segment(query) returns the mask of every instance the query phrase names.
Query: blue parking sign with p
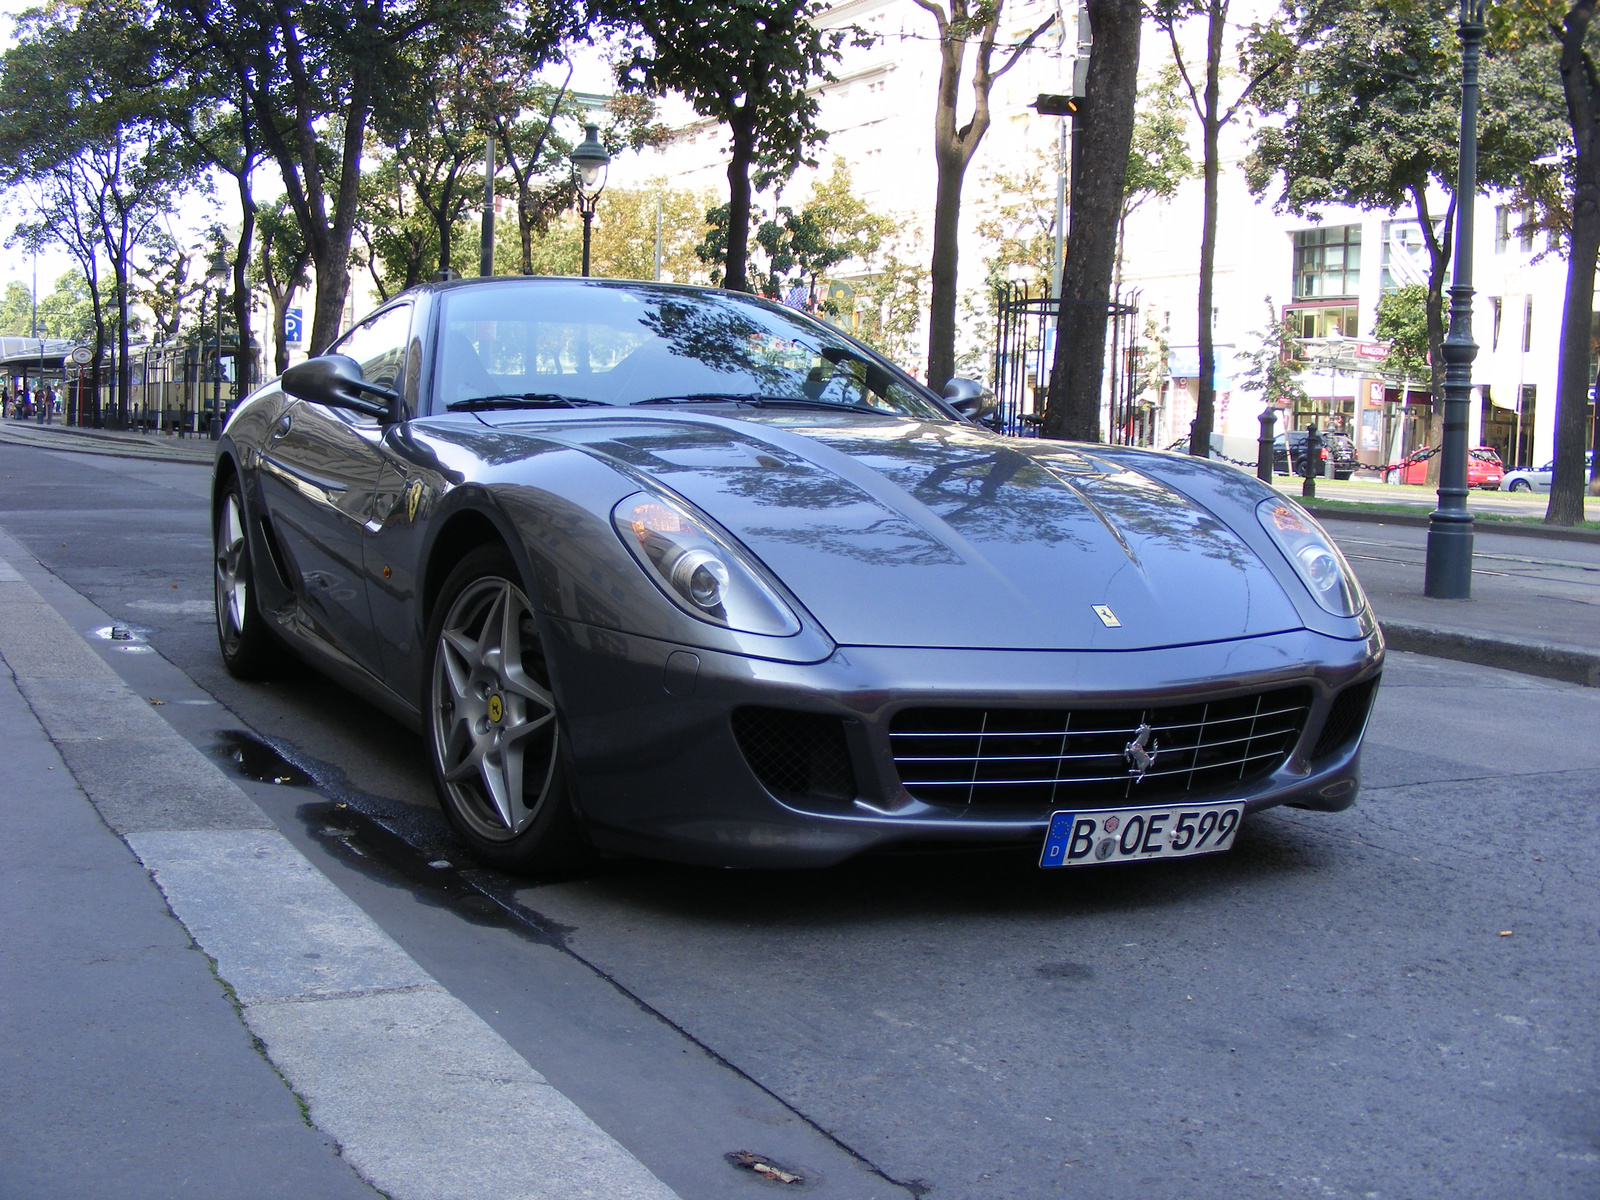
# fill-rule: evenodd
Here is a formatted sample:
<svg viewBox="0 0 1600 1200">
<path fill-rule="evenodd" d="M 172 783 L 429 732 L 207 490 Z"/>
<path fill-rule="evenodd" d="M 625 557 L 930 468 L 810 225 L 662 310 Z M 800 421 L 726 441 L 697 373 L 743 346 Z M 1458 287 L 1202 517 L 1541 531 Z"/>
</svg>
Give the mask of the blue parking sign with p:
<svg viewBox="0 0 1600 1200">
<path fill-rule="evenodd" d="M 303 309 L 293 308 L 285 311 L 284 318 L 284 331 L 286 344 L 299 345 L 302 341 Z"/>
</svg>

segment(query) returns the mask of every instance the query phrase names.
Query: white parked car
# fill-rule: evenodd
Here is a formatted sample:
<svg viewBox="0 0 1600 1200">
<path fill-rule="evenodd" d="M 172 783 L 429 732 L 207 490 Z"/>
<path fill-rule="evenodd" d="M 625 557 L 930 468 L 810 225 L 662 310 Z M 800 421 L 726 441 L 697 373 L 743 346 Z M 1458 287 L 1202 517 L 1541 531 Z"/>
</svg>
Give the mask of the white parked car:
<svg viewBox="0 0 1600 1200">
<path fill-rule="evenodd" d="M 1502 490 L 1513 492 L 1546 492 L 1550 490 L 1553 471 L 1553 460 L 1536 470 L 1532 468 L 1520 468 L 1505 473 L 1501 484 Z M 1585 469 L 1587 473 L 1592 467 L 1592 450 L 1585 454 Z"/>
</svg>

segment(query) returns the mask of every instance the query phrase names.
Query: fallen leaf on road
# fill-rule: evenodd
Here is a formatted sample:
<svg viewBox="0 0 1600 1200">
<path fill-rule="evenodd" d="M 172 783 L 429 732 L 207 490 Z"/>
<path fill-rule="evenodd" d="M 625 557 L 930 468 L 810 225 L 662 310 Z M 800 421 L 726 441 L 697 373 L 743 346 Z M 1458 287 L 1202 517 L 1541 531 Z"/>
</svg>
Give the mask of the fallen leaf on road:
<svg viewBox="0 0 1600 1200">
<path fill-rule="evenodd" d="M 165 701 L 154 697 L 147 697 L 150 703 L 155 706 L 160 706 L 165 704 Z"/>
<path fill-rule="evenodd" d="M 737 1167 L 749 1170 L 765 1178 L 786 1184 L 797 1184 L 803 1182 L 802 1175 L 785 1170 L 764 1156 L 748 1151 L 738 1151 L 726 1154 L 724 1158 Z"/>
<path fill-rule="evenodd" d="M 1499 936 L 1502 937 L 1509 937 L 1513 935 L 1513 931 L 1509 930 L 1503 930 L 1505 931 L 1500 931 Z"/>
</svg>

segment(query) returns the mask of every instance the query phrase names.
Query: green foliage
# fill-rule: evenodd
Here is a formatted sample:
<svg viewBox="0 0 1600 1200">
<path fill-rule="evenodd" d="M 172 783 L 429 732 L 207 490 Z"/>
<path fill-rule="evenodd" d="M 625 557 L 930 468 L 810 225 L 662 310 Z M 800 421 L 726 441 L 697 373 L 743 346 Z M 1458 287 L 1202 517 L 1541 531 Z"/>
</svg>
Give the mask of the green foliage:
<svg viewBox="0 0 1600 1200">
<path fill-rule="evenodd" d="M 749 277 L 757 292 L 776 299 L 795 285 L 815 285 L 834 267 L 851 260 L 864 261 L 874 254 L 894 225 L 889 218 L 872 213 L 852 189 L 851 173 L 843 158 L 835 156 L 829 176 L 816 178 L 809 198 L 799 210 L 779 204 L 770 215 L 761 212 L 754 240 L 766 261 L 752 264 Z M 706 235 L 696 250 L 697 257 L 710 268 L 713 283 L 720 284 L 727 241 L 729 205 L 708 210 Z M 839 316 L 825 302 L 824 310 Z"/>
<path fill-rule="evenodd" d="M 926 309 L 929 273 L 919 249 L 922 238 L 920 229 L 900 230 L 873 260 L 871 274 L 854 285 L 853 334 L 907 370 L 920 370 L 917 360 L 918 340 L 916 335 Z"/>
<path fill-rule="evenodd" d="M 1123 209 L 1124 216 L 1149 199 L 1171 200 L 1183 182 L 1197 173 L 1188 148 L 1186 106 L 1178 91 L 1179 81 L 1175 66 L 1168 65 L 1153 83 L 1139 93 L 1124 190 Z"/>
<path fill-rule="evenodd" d="M 3 296 L 0 300 L 0 336 L 32 336 L 34 314 L 32 293 L 28 286 L 14 279 L 9 283 Z"/>
<path fill-rule="evenodd" d="M 604 0 L 599 10 L 643 34 L 624 43 L 616 65 L 621 89 L 656 96 L 677 92 L 702 116 L 722 122 L 730 136 L 728 243 L 722 258 L 730 287 L 745 290 L 751 184 L 758 189 L 788 179 L 800 165 L 814 165 L 813 151 L 826 137 L 817 125 L 818 102 L 811 85 L 830 78 L 829 68 L 853 33 L 858 44 L 866 44 L 860 31 L 822 29 L 818 19 L 826 8 L 819 0 L 741 0 L 737 3 L 708 5 L 701 0 Z"/>
<path fill-rule="evenodd" d="M 606 188 L 599 200 L 592 232 L 591 273 L 600 277 L 648 280 L 654 277 L 657 202 L 661 212 L 662 279 L 674 282 L 696 282 L 704 279 L 704 270 L 695 252 L 705 233 L 705 214 L 711 198 L 709 192 L 667 188 L 663 179 L 641 189 Z M 581 220 L 570 210 L 551 222 L 531 241 L 530 252 L 533 275 L 577 275 L 581 268 Z M 516 273 L 522 270 L 517 228 L 508 223 L 498 229 L 496 255 L 496 272 Z"/>
<path fill-rule="evenodd" d="M 1383 369 L 1387 375 L 1403 381 L 1424 381 L 1430 378 L 1428 327 L 1427 320 L 1427 288 L 1422 285 L 1408 285 L 1383 294 L 1376 307 L 1375 336 L 1392 344 Z"/>
<path fill-rule="evenodd" d="M 1241 390 L 1259 395 L 1264 405 L 1286 407 L 1305 400 L 1306 394 L 1298 378 L 1304 366 L 1296 354 L 1298 346 L 1289 323 L 1279 312 L 1269 296 L 1265 298 L 1267 317 L 1265 327 L 1249 334 L 1257 343 L 1253 349 L 1243 351 L 1239 357 L 1250 365 L 1237 376 Z"/>
<path fill-rule="evenodd" d="M 1056 167 L 1054 151 L 1038 150 L 1023 168 L 1014 172 L 995 170 L 980 178 L 980 192 L 993 200 L 983 207 L 975 225 L 977 233 L 996 248 L 986 260 L 986 291 L 990 293 L 1012 278 L 1014 267 L 1021 267 L 1035 293 L 1042 293 L 1051 281 L 1054 250 L 1056 195 Z"/>
</svg>

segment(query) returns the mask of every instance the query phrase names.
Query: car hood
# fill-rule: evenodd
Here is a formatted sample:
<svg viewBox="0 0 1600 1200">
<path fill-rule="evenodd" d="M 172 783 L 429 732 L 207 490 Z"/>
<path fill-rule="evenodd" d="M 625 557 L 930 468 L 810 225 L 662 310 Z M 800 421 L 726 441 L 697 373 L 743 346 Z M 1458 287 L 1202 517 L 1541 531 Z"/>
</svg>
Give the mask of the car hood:
<svg viewBox="0 0 1600 1200">
<path fill-rule="evenodd" d="M 674 412 L 534 423 L 524 414 L 484 414 L 504 434 L 517 429 L 603 457 L 628 474 L 652 478 L 702 509 L 749 548 L 841 644 L 1055 650 L 1145 649 L 1224 640 L 1301 628 L 1303 623 L 1277 581 L 1245 543 L 1207 510 L 1153 477 L 1063 444 L 1005 439 L 966 426 L 851 414 L 757 414 L 748 421 Z"/>
</svg>

